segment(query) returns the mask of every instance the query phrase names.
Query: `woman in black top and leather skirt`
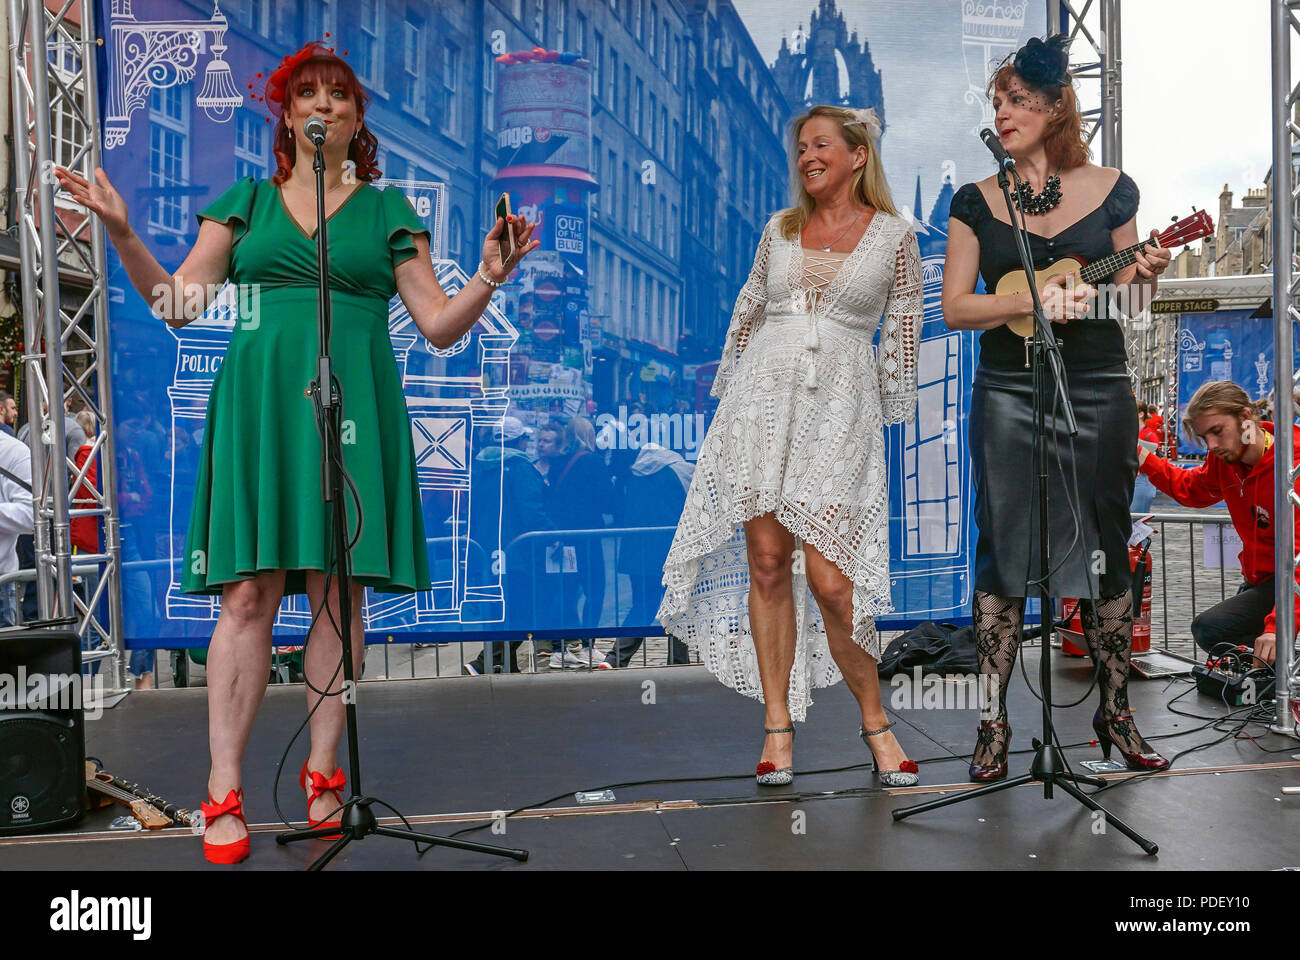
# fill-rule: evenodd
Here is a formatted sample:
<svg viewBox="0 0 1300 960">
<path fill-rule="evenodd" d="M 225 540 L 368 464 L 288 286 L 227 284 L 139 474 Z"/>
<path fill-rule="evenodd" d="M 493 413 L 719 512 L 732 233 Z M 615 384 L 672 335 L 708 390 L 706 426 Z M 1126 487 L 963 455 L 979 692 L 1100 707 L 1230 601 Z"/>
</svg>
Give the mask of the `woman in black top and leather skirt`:
<svg viewBox="0 0 1300 960">
<path fill-rule="evenodd" d="M 1032 311 L 1030 294 L 975 294 L 979 274 L 990 292 L 1004 275 L 1021 267 L 1002 192 L 992 177 L 960 188 L 952 202 L 942 301 L 949 328 L 982 330 L 969 424 L 979 537 L 976 552 L 973 613 L 980 672 L 997 676 L 998 713 L 980 724 L 970 772 L 972 781 L 990 781 L 1005 778 L 1011 732 L 1006 715 L 1006 694 L 1020 642 L 1027 583 L 1038 576 L 1038 554 L 1032 383 L 1026 342 L 1005 324 Z M 1136 405 L 1126 366 L 1125 341 L 1110 294 L 1059 276 L 1039 288 L 1044 307 L 1059 342 L 1080 435 L 1070 441 L 1061 418 L 1049 419 L 1050 596 L 1080 597 L 1085 637 L 1098 670 L 1101 703 L 1093 724 L 1106 756 L 1114 744 L 1133 769 L 1161 769 L 1169 763 L 1143 741 L 1132 719 L 1126 691 L 1132 640 L 1132 599 L 1127 544 L 1131 529 L 1129 509 L 1136 472 Z M 1034 265 L 1040 270 L 1069 255 L 1089 263 L 1137 243 L 1138 187 L 1124 172 L 1090 164 L 1062 36 L 1044 42 L 1035 38 L 998 68 L 988 83 L 998 135 L 1031 189 L 1012 194 L 1025 215 Z M 1104 282 L 1141 304 L 1150 299 L 1171 255 L 1156 244 Z M 1078 531 L 1069 501 L 1076 501 Z"/>
</svg>

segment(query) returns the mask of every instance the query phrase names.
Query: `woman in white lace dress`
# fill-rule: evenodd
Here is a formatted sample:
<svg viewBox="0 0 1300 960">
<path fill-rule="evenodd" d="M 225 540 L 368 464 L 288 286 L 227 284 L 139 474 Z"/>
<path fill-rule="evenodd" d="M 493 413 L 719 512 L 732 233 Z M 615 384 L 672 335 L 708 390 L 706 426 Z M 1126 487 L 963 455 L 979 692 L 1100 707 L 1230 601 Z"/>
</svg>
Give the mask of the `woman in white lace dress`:
<svg viewBox="0 0 1300 960">
<path fill-rule="evenodd" d="M 721 401 L 706 436 L 664 571 L 666 592 L 657 617 L 668 633 L 686 640 L 723 684 L 764 703 L 766 737 L 756 776 L 765 785 L 792 781 L 793 720 L 805 720 L 813 687 L 830 686 L 843 676 L 860 704 L 864 738 L 886 785 L 917 783 L 916 768 L 893 737 L 881 700 L 876 670 L 882 648 L 873 617 L 892 611 L 889 575 L 889 511 L 884 425 L 914 421 L 922 302 L 921 266 L 915 233 L 893 207 L 878 153 L 880 126 L 873 112 L 818 105 L 792 127 L 793 174 L 799 184 L 797 205 L 772 217 L 762 233 L 752 269 L 736 304 L 712 393 Z"/>
</svg>

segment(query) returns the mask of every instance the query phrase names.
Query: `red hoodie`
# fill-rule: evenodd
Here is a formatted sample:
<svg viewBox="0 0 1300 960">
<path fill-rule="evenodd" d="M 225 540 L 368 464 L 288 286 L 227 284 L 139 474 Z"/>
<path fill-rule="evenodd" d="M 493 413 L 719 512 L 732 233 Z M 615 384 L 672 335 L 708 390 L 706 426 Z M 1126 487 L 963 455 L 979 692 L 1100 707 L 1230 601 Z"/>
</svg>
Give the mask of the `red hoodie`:
<svg viewBox="0 0 1300 960">
<path fill-rule="evenodd" d="M 1140 439 L 1155 443 L 1158 445 L 1163 442 L 1163 420 L 1161 416 L 1157 414 L 1152 414 L 1145 422 L 1144 426 L 1139 435 Z"/>
<path fill-rule="evenodd" d="M 1167 447 L 1166 454 L 1172 455 L 1172 438 L 1166 435 L 1162 417 L 1158 414 L 1153 414 L 1146 421 L 1139 434 L 1139 439 L 1155 443 L 1158 451 L 1162 448 Z"/>
<path fill-rule="evenodd" d="M 1244 579 L 1253 585 L 1274 575 L 1274 447 L 1270 446 L 1257 464 L 1248 468 L 1241 464 L 1228 464 L 1215 455 L 1207 455 L 1204 463 L 1197 468 L 1185 470 L 1153 454 L 1147 456 L 1140 469 L 1156 487 L 1184 506 L 1205 507 L 1224 501 L 1244 546 L 1239 558 Z M 1300 462 L 1300 428 L 1293 427 L 1294 462 Z M 1275 633 L 1275 611 L 1270 611 L 1266 619 L 1264 633 Z M 1270 432 L 1274 431 L 1273 423 L 1258 421 L 1259 426 Z M 1296 547 L 1300 551 L 1300 523 L 1296 523 Z M 1300 601 L 1297 605 L 1297 632 L 1300 632 Z"/>
</svg>

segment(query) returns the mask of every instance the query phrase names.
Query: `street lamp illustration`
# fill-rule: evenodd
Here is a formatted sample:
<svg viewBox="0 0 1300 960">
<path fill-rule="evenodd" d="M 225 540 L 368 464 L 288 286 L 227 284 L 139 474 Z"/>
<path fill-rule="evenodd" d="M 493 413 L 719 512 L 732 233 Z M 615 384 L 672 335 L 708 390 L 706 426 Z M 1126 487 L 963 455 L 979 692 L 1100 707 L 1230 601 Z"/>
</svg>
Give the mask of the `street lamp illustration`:
<svg viewBox="0 0 1300 960">
<path fill-rule="evenodd" d="M 1017 48 L 1023 28 L 1028 5 L 1027 0 L 991 0 L 985 3 L 978 0 L 962 0 L 963 57 L 969 86 L 964 95 L 965 102 L 979 106 L 982 112 L 980 121 L 971 130 L 975 133 L 993 122 L 993 111 L 985 92 L 987 74 L 992 65 Z"/>
<path fill-rule="evenodd" d="M 109 100 L 105 124 L 105 148 L 110 149 L 123 145 L 129 132 L 131 115 L 146 104 L 151 90 L 188 82 L 194 77 L 199 61 L 210 41 L 212 59 L 204 66 L 204 82 L 196 102 L 214 122 L 229 122 L 244 99 L 237 89 L 224 55 L 227 48 L 223 40 L 229 25 L 217 2 L 210 20 L 137 21 L 132 10 L 132 0 L 112 0 L 110 36 L 114 54 Z"/>
</svg>

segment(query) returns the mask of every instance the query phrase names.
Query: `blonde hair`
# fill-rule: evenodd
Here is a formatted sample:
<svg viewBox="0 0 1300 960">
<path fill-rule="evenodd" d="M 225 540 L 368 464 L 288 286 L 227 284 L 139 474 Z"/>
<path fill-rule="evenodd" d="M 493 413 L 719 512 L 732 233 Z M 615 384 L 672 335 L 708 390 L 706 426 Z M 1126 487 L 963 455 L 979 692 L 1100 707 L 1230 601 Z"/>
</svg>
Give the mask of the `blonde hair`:
<svg viewBox="0 0 1300 960">
<path fill-rule="evenodd" d="M 792 180 L 796 185 L 795 205 L 777 214 L 777 226 L 786 240 L 796 240 L 807 223 L 816 204 L 798 175 L 798 143 L 804 125 L 813 118 L 823 117 L 838 121 L 838 128 L 851 153 L 860 146 L 867 148 L 867 160 L 854 174 L 850 193 L 859 202 L 893 216 L 898 216 L 885 175 L 879 152 L 879 121 L 873 110 L 856 110 L 830 105 L 817 105 L 793 121 L 790 141 Z"/>
<path fill-rule="evenodd" d="M 567 445 L 571 450 L 580 447 L 589 451 L 596 451 L 596 436 L 594 427 L 589 419 L 582 417 L 574 417 L 567 422 L 565 429 Z"/>
<path fill-rule="evenodd" d="M 1239 418 L 1243 416 L 1251 419 L 1256 413 L 1253 403 L 1245 390 L 1232 381 L 1211 381 L 1198 388 L 1189 402 L 1182 420 L 1184 431 L 1192 442 L 1200 442 L 1192 425 L 1196 419 L 1206 414 L 1227 414 Z"/>
</svg>

